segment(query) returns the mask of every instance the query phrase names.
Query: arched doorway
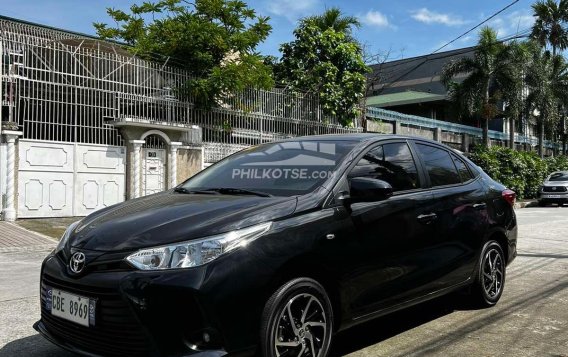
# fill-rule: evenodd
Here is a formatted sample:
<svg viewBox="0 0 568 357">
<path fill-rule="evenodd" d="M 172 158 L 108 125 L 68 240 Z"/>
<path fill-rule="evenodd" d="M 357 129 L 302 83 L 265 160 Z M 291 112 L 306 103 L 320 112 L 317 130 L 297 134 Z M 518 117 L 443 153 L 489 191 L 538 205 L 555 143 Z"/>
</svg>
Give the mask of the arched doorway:
<svg viewBox="0 0 568 357">
<path fill-rule="evenodd" d="M 169 144 L 169 139 L 164 133 L 160 132 L 154 133 L 149 132 L 142 137 L 145 142 L 142 147 L 142 194 L 143 196 L 164 191 L 168 187 L 166 178 L 167 170 L 167 152 L 166 150 Z"/>
</svg>

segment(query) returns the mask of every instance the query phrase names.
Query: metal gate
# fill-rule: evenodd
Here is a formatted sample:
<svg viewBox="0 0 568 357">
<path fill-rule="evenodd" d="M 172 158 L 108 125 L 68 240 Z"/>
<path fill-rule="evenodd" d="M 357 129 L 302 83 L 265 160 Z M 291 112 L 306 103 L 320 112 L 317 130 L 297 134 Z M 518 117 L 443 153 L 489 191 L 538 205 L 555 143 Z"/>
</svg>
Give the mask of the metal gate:
<svg viewBox="0 0 568 357">
<path fill-rule="evenodd" d="M 144 148 L 143 173 L 143 195 L 147 195 L 163 191 L 165 188 L 164 181 L 165 183 L 165 166 L 164 164 L 166 155 L 166 151 L 162 149 L 156 149 Z"/>
<path fill-rule="evenodd" d="M 47 217 L 85 216 L 99 209 L 124 201 L 125 189 L 125 147 L 88 144 L 75 144 L 20 140 L 19 145 L 18 191 L 18 218 Z"/>
</svg>

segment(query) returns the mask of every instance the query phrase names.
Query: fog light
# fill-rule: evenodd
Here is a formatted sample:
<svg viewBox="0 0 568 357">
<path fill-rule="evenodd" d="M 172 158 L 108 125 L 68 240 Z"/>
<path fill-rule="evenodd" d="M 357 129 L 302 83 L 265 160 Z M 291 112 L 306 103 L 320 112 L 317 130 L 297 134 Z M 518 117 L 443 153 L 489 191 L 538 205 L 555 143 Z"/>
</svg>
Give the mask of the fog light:
<svg viewBox="0 0 568 357">
<path fill-rule="evenodd" d="M 221 343 L 218 332 L 215 329 L 207 328 L 192 332 L 185 335 L 183 341 L 186 347 L 193 351 L 200 351 L 207 350 L 216 349 L 221 347 Z"/>
<path fill-rule="evenodd" d="M 210 337 L 209 333 L 205 332 L 203 334 L 203 340 L 205 343 L 209 343 L 211 341 L 211 337 Z"/>
</svg>

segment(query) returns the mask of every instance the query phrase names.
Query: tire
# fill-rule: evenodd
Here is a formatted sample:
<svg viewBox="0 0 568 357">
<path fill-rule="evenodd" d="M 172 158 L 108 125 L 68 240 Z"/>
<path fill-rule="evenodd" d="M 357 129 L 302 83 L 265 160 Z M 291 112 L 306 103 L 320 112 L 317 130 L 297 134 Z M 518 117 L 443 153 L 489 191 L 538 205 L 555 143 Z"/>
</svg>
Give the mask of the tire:
<svg viewBox="0 0 568 357">
<path fill-rule="evenodd" d="M 541 200 L 538 201 L 538 206 L 541 207 L 546 207 L 547 205 L 547 203 L 545 201 Z"/>
<path fill-rule="evenodd" d="M 261 325 L 261 354 L 265 357 L 277 357 L 289 350 L 287 355 L 321 357 L 327 356 L 331 342 L 333 327 L 333 315 L 332 306 L 324 288 L 315 280 L 307 278 L 298 278 L 290 281 L 281 286 L 269 299 L 264 308 Z M 289 321 L 294 321 L 297 327 L 292 327 Z"/>
<path fill-rule="evenodd" d="M 485 244 L 482 250 L 476 271 L 475 280 L 471 288 L 470 293 L 471 302 L 477 307 L 490 307 L 495 305 L 499 300 L 502 294 L 505 285 L 506 271 L 506 263 L 502 248 L 498 242 L 491 240 Z"/>
</svg>

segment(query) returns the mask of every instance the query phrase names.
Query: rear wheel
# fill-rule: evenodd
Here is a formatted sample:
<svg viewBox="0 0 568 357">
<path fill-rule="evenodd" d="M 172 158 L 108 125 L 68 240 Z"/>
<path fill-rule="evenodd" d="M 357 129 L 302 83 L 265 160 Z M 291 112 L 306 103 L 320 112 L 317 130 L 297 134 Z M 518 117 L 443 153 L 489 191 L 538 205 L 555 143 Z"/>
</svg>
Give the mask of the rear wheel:
<svg viewBox="0 0 568 357">
<path fill-rule="evenodd" d="M 506 263 L 502 248 L 498 242 L 494 241 L 489 241 L 484 247 L 481 254 L 477 271 L 476 278 L 471 290 L 471 294 L 472 302 L 481 307 L 487 307 L 495 305 L 501 297 L 504 288 L 506 273 Z"/>
<path fill-rule="evenodd" d="M 280 287 L 271 297 L 266 304 L 263 313 L 261 329 L 261 352 L 263 356 L 268 357 L 290 356 L 323 357 L 327 356 L 331 341 L 333 326 L 333 314 L 330 301 L 323 287 L 313 279 L 305 278 L 299 278 L 290 281 Z"/>
</svg>

